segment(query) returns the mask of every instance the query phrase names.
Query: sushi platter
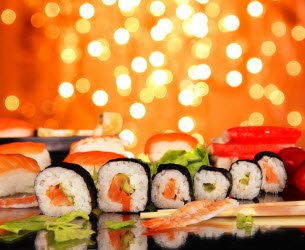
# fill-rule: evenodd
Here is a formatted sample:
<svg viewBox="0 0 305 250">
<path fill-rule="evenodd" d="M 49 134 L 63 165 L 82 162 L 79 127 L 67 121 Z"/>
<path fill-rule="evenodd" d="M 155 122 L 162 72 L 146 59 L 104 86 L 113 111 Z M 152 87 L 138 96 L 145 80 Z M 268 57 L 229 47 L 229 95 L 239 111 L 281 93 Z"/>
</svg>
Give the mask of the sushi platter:
<svg viewBox="0 0 305 250">
<path fill-rule="evenodd" d="M 148 139 L 143 150 L 145 158 L 127 158 L 124 143 L 118 136 L 112 135 L 91 136 L 39 137 L 32 136 L 0 138 L 0 249 L 75 249 L 75 247 L 97 249 L 196 249 L 200 246 L 208 245 L 219 248 L 231 247 L 241 249 L 250 243 L 256 247 L 260 247 L 261 241 L 269 237 L 277 249 L 284 249 L 283 239 L 289 239 L 289 245 L 297 244 L 305 244 L 305 236 L 302 228 L 305 228 L 305 151 L 295 145 L 302 132 L 296 129 L 280 127 L 260 126 L 227 129 L 221 137 L 215 137 L 207 147 L 199 143 L 196 138 L 184 133 L 157 134 Z M 56 134 L 64 131 L 50 131 Z"/>
</svg>

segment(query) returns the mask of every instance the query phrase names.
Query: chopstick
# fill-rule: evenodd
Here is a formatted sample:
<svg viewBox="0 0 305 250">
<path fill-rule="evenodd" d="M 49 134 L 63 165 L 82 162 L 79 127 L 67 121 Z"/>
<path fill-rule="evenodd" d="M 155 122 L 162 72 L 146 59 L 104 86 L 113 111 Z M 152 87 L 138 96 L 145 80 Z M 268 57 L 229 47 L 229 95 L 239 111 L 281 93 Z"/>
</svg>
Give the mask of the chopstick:
<svg viewBox="0 0 305 250">
<path fill-rule="evenodd" d="M 215 217 L 235 217 L 238 213 L 242 213 L 246 215 L 250 215 L 258 217 L 273 216 L 300 216 L 305 215 L 305 200 L 300 201 L 276 202 L 265 203 L 243 204 L 236 208 L 228 209 L 220 213 Z M 140 219 L 145 219 L 167 217 L 174 213 L 178 209 L 162 209 L 155 212 L 142 212 L 140 215 Z"/>
</svg>

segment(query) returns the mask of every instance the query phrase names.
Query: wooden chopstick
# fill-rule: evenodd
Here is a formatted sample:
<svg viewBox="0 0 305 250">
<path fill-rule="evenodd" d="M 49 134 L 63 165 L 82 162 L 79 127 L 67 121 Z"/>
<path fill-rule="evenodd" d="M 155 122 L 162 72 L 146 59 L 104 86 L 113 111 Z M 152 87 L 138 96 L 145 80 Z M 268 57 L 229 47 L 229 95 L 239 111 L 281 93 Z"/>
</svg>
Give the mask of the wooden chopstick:
<svg viewBox="0 0 305 250">
<path fill-rule="evenodd" d="M 300 216 L 305 215 L 305 200 L 299 201 L 277 202 L 263 203 L 245 204 L 241 204 L 239 207 L 225 210 L 215 217 L 235 217 L 238 213 L 242 213 L 246 215 L 251 215 L 256 217 L 275 216 Z M 174 213 L 178 209 L 163 209 L 156 212 L 142 212 L 140 215 L 140 219 L 145 219 L 167 217 Z"/>
</svg>

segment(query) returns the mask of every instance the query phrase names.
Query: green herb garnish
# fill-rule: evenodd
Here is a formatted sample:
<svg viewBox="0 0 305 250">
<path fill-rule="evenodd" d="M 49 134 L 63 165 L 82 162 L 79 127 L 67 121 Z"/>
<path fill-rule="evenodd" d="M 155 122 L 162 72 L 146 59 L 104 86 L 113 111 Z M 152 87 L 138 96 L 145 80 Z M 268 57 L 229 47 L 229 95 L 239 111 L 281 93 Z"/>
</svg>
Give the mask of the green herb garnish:
<svg viewBox="0 0 305 250">
<path fill-rule="evenodd" d="M 252 228 L 254 225 L 254 220 L 252 216 L 250 215 L 246 215 L 238 213 L 236 217 L 236 227 L 239 229 L 244 229 L 246 234 L 246 235 L 250 236 L 251 234 Z"/>
<path fill-rule="evenodd" d="M 210 193 L 211 192 L 214 190 L 215 190 L 216 186 L 214 184 L 210 183 L 205 183 L 204 182 L 203 187 L 205 191 Z"/>
<path fill-rule="evenodd" d="M 244 185 L 248 185 L 249 184 L 250 176 L 250 172 L 248 172 L 248 174 L 247 172 L 243 178 L 239 180 L 240 183 Z"/>
</svg>

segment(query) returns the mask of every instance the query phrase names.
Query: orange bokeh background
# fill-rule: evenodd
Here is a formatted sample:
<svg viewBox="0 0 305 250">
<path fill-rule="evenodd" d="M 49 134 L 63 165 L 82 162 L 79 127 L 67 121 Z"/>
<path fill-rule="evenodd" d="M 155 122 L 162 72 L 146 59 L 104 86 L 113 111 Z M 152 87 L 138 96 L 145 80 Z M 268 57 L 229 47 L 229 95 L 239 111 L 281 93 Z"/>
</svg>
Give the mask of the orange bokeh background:
<svg viewBox="0 0 305 250">
<path fill-rule="evenodd" d="M 305 1 L 273 0 L 248 1 L 202 0 L 193 1 L 183 0 L 168 1 L 112 0 L 93 0 L 89 1 L 55 0 L 46 1 L 30 0 L 2 0 L 0 4 L 0 35 L 1 39 L 0 86 L 0 116 L 16 117 L 29 121 L 38 127 L 85 129 L 93 129 L 97 124 L 99 112 L 108 111 L 120 112 L 124 120 L 124 129 L 134 135 L 129 150 L 136 155 L 142 152 L 145 141 L 153 134 L 170 130 L 188 132 L 204 140 L 207 145 L 211 138 L 220 135 L 226 128 L 243 125 L 269 125 L 290 126 L 305 130 L 304 116 L 305 112 L 304 92 L 305 42 Z M 305 146 L 304 134 L 299 142 L 299 146 Z"/>
</svg>

